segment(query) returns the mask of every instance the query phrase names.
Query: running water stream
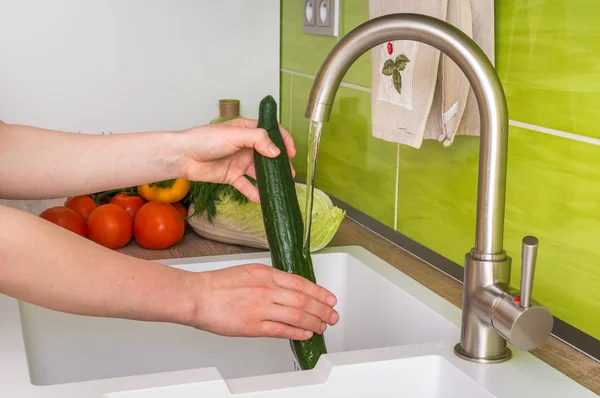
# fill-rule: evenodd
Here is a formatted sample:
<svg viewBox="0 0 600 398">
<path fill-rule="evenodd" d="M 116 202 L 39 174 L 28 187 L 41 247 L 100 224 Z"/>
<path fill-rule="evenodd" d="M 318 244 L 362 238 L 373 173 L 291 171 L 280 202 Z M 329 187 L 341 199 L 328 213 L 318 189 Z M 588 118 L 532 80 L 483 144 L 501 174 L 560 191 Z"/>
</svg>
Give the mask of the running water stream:
<svg viewBox="0 0 600 398">
<path fill-rule="evenodd" d="M 306 254 L 310 252 L 310 231 L 312 219 L 313 196 L 314 192 L 314 186 L 315 172 L 317 160 L 318 149 L 321 135 L 322 123 L 311 120 L 309 125 L 308 152 L 306 183 L 307 185 L 305 205 L 304 224 L 304 229 L 303 250 Z"/>
</svg>

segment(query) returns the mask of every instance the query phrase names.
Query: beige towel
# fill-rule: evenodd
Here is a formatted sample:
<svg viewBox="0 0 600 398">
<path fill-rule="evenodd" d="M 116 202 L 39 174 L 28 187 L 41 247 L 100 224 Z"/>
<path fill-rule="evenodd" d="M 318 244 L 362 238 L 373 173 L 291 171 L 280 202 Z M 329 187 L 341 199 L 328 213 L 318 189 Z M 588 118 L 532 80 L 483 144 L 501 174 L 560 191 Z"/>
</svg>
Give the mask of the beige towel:
<svg viewBox="0 0 600 398">
<path fill-rule="evenodd" d="M 447 56 L 443 54 L 442 59 L 442 133 L 438 139 L 446 146 L 451 145 L 457 132 L 466 107 L 470 86 L 469 82 L 464 74 L 456 64 Z M 469 0 L 449 0 L 448 5 L 447 22 L 455 26 L 473 39 L 473 22 L 471 8 Z"/>
<path fill-rule="evenodd" d="M 416 147 L 420 147 L 433 102 L 440 57 L 440 52 L 431 46 L 414 41 L 402 40 L 382 44 L 372 50 L 372 132 L 375 137 Z M 369 5 L 370 18 L 393 13 L 415 13 L 427 15 L 445 20 L 448 0 L 417 1 L 413 0 L 370 0 Z"/>
<path fill-rule="evenodd" d="M 479 45 L 493 65 L 496 62 L 494 57 L 495 47 L 494 0 L 470 0 L 471 10 L 473 21 L 473 40 Z M 469 87 L 469 91 L 466 108 L 456 134 L 459 135 L 466 135 L 479 136 L 480 132 L 480 120 L 478 108 L 473 90 Z"/>
<path fill-rule="evenodd" d="M 472 90 L 462 71 L 446 56 L 440 57 L 441 52 L 423 44 L 412 45 L 418 49 L 413 56 L 418 60 L 426 59 L 434 63 L 425 68 L 421 62 L 418 66 L 422 73 L 412 73 L 408 66 L 401 72 L 403 92 L 395 97 L 381 95 L 381 87 L 394 78 L 381 73 L 386 59 L 387 43 L 374 49 L 372 59 L 373 68 L 372 99 L 372 128 L 374 136 L 389 141 L 400 142 L 420 149 L 423 139 L 432 139 L 443 141 L 445 146 L 451 145 L 456 135 L 479 135 L 479 117 L 477 104 Z M 494 48 L 494 0 L 462 0 L 430 1 L 408 0 L 402 1 L 370 0 L 370 17 L 401 12 L 416 12 L 443 19 L 457 27 L 473 38 L 493 62 Z M 401 48 L 410 48 L 411 41 L 398 41 L 393 43 L 396 52 L 398 43 L 403 43 Z M 404 92 L 404 87 L 410 88 Z"/>
</svg>

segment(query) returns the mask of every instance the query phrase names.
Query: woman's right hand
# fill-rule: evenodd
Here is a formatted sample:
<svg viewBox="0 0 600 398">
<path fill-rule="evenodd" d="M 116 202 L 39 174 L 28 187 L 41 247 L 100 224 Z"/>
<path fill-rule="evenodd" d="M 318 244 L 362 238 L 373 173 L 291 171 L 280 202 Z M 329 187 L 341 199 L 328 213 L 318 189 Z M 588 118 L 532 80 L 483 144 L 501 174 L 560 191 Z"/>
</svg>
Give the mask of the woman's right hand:
<svg viewBox="0 0 600 398">
<path fill-rule="evenodd" d="M 200 300 L 195 307 L 189 323 L 194 327 L 224 336 L 265 337 L 284 338 L 294 340 L 307 340 L 315 333 L 325 332 L 326 325 L 335 325 L 339 319 L 339 314 L 333 308 L 338 300 L 332 293 L 302 277 L 261 264 L 246 264 L 219 270 L 190 274 L 189 285 Z"/>
<path fill-rule="evenodd" d="M 280 154 L 280 150 L 271 140 L 266 130 L 257 127 L 259 122 L 255 119 L 237 118 L 226 122 L 210 125 L 193 127 L 176 134 L 175 145 L 177 149 L 175 158 L 179 158 L 179 177 L 192 181 L 199 181 L 229 184 L 256 203 L 260 202 L 258 190 L 245 176 L 256 178 L 254 159 L 255 151 L 268 158 L 274 158 Z M 285 147 L 289 157 L 294 157 L 296 152 L 292 137 L 281 124 L 280 130 Z M 291 164 L 292 173 L 295 173 Z"/>
</svg>

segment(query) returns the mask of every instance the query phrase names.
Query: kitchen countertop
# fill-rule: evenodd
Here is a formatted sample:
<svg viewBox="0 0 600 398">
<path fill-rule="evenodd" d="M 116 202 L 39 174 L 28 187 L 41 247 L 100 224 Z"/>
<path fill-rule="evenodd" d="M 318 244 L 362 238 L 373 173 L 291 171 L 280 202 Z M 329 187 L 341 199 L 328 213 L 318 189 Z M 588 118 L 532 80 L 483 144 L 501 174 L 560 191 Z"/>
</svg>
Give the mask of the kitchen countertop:
<svg viewBox="0 0 600 398">
<path fill-rule="evenodd" d="M 395 267 L 407 275 L 458 307 L 462 305 L 462 284 L 433 267 L 420 260 L 398 246 L 350 219 L 346 218 L 328 247 L 349 246 L 361 246 Z M 541 347 L 533 351 L 532 354 L 580 384 L 594 392 L 600 395 L 600 366 L 598 362 L 556 338 L 552 336 Z M 147 250 L 142 248 L 133 241 L 118 251 L 137 257 L 152 260 L 260 252 L 264 250 L 249 247 L 226 244 L 204 239 L 190 230 L 186 234 L 181 242 L 177 245 L 165 250 Z"/>
</svg>

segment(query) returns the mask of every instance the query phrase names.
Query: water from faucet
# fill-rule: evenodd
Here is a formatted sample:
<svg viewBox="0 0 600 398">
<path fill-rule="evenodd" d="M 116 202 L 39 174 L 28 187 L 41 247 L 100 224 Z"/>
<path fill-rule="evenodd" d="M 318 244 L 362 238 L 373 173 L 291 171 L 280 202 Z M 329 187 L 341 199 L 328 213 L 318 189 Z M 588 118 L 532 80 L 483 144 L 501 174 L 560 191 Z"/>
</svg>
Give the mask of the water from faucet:
<svg viewBox="0 0 600 398">
<path fill-rule="evenodd" d="M 312 213 L 314 189 L 315 172 L 317 160 L 318 149 L 321 135 L 322 123 L 310 120 L 309 125 L 308 150 L 306 183 L 307 185 L 305 203 L 304 226 L 304 232 L 303 249 L 305 253 L 310 253 L 310 231 L 312 220 Z"/>
</svg>

